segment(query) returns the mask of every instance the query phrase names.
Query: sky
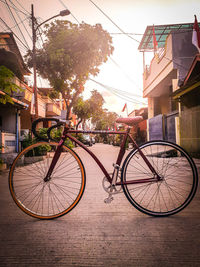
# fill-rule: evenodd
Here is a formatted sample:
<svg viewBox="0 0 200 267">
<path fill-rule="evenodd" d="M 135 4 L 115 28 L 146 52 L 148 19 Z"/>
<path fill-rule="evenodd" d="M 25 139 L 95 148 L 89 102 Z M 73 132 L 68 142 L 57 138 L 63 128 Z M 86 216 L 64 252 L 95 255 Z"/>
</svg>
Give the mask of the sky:
<svg viewBox="0 0 200 267">
<path fill-rule="evenodd" d="M 114 52 L 110 59 L 100 67 L 100 72 L 98 76 L 91 78 L 100 83 L 107 86 L 106 88 L 92 81 L 88 81 L 85 86 L 84 97 L 89 98 L 91 90 L 96 89 L 103 95 L 105 102 L 104 107 L 111 111 L 116 112 L 120 115 L 127 115 L 121 112 L 126 102 L 129 113 L 134 110 L 146 105 L 147 101 L 142 98 L 143 62 L 143 58 L 142 53 L 138 51 L 139 43 L 148 25 L 176 24 L 177 23 L 193 23 L 195 13 L 200 23 L 200 1 L 198 0 L 139 0 L 43 0 L 0 0 L 0 18 L 6 22 L 7 26 L 0 20 L 0 31 L 9 31 L 8 27 L 12 29 L 19 38 L 24 42 L 23 38 L 19 30 L 16 26 L 16 22 L 11 19 L 10 12 L 5 4 L 6 1 L 10 6 L 17 22 L 20 23 L 21 29 L 30 48 L 32 47 L 30 21 L 28 21 L 27 16 L 31 11 L 31 4 L 34 4 L 34 9 L 35 17 L 41 22 L 57 14 L 62 10 L 67 8 L 71 11 L 71 15 L 65 17 L 74 23 L 83 22 L 93 25 L 97 23 L 102 24 L 103 28 L 109 32 L 113 38 Z M 123 95 L 120 98 L 113 94 L 113 89 L 124 91 Z M 45 86 L 48 84 L 40 78 L 38 78 L 38 86 Z M 21 53 L 24 54 L 26 49 L 19 41 Z M 131 33 L 130 37 L 120 32 L 119 28 L 126 33 Z M 145 52 L 145 57 L 149 59 L 152 56 Z M 20 20 L 24 20 L 25 29 Z M 16 11 L 21 9 L 21 12 Z M 116 24 L 114 25 L 111 20 Z"/>
</svg>

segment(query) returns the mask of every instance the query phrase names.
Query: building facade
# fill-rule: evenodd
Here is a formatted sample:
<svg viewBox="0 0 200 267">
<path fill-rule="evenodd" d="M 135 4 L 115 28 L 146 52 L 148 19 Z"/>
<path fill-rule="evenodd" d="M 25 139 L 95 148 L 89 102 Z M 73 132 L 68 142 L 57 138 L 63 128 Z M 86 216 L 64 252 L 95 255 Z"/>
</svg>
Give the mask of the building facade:
<svg viewBox="0 0 200 267">
<path fill-rule="evenodd" d="M 11 95 L 13 103 L 0 103 L 0 151 L 1 155 L 0 156 L 6 158 L 6 153 L 8 156 L 12 153 L 18 153 L 20 150 L 20 142 L 23 138 L 24 133 L 26 134 L 30 132 L 33 119 L 34 119 L 34 101 L 33 88 L 28 85 L 24 77 L 25 75 L 29 75 L 30 73 L 25 64 L 22 57 L 14 38 L 12 33 L 0 33 L 0 40 L 1 44 L 0 53 L 0 65 L 4 66 L 12 71 L 15 75 L 12 82 L 17 85 L 20 89 L 19 91 L 15 92 Z M 39 117 L 53 117 L 60 116 L 62 108 L 63 108 L 58 101 L 50 99 L 48 95 L 47 89 L 45 94 L 42 89 L 38 89 L 38 113 Z M 0 97 L 5 94 L 2 88 L 0 88 Z M 40 127 L 44 127 L 44 125 L 40 125 Z"/>
<path fill-rule="evenodd" d="M 190 70 L 198 52 L 197 48 L 192 43 L 192 38 L 193 24 L 187 24 L 161 25 L 154 26 L 155 34 L 158 44 L 158 51 L 153 51 L 153 26 L 148 26 L 144 34 L 138 49 L 143 52 L 144 58 L 143 87 L 143 96 L 148 98 L 148 136 L 149 140 L 158 139 L 162 139 L 178 143 L 191 152 L 195 150 L 191 146 L 186 144 L 183 140 L 183 116 L 181 119 L 181 114 L 186 107 L 183 103 L 184 96 L 179 97 L 181 88 L 183 88 L 187 76 L 191 72 Z M 154 56 L 149 65 L 145 64 L 145 52 L 154 52 Z M 191 107 L 198 106 L 198 104 L 194 97 L 187 98 Z M 199 97 L 198 87 L 197 85 L 196 93 Z M 197 119 L 193 119 L 197 122 Z"/>
</svg>

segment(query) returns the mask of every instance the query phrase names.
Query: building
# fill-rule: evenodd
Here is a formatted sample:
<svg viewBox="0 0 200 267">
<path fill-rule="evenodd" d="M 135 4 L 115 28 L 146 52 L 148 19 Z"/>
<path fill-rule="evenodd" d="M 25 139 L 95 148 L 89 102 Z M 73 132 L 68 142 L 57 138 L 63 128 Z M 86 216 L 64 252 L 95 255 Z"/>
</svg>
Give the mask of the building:
<svg viewBox="0 0 200 267">
<path fill-rule="evenodd" d="M 148 136 L 149 140 L 158 139 L 162 139 L 175 142 L 188 148 L 182 141 L 180 128 L 183 124 L 182 121 L 180 125 L 180 114 L 184 108 L 183 101 L 181 106 L 180 104 L 180 99 L 184 99 L 182 92 L 180 96 L 180 90 L 183 92 L 188 85 L 190 74 L 194 71 L 193 76 L 198 68 L 196 64 L 196 69 L 192 71 L 193 67 L 196 63 L 195 58 L 198 52 L 197 48 L 192 43 L 193 23 L 186 23 L 184 24 L 163 25 L 147 26 L 147 27 L 139 46 L 139 51 L 143 52 L 144 71 L 143 74 L 143 96 L 148 98 Z M 145 52 L 154 52 L 153 58 L 148 66 L 145 64 Z M 153 26 L 158 46 L 157 51 L 154 51 L 153 36 Z M 190 105 L 195 105 L 194 98 L 190 98 Z M 198 86 L 196 86 L 197 91 Z"/>
<path fill-rule="evenodd" d="M 12 33 L 0 33 L 0 42 L 1 46 L 0 51 L 0 66 L 2 65 L 11 70 L 15 75 L 12 82 L 22 89 L 13 93 L 12 96 L 13 104 L 9 103 L 4 104 L 0 102 L 0 139 L 1 157 L 11 157 L 11 153 L 16 153 L 20 151 L 20 141 L 23 134 L 30 132 L 32 122 L 34 118 L 33 99 L 33 88 L 28 85 L 24 76 L 30 74 L 30 71 L 27 69 Z M 50 88 L 46 89 L 38 89 L 38 113 L 39 117 L 55 117 L 61 115 L 61 111 L 64 107 L 58 101 L 50 99 L 47 92 Z M 6 94 L 0 89 L 0 97 Z M 39 126 L 44 127 L 44 124 Z"/>
<path fill-rule="evenodd" d="M 3 104 L 0 103 L 0 146 L 2 147 L 1 152 L 4 153 L 12 153 L 19 152 L 19 148 L 20 142 L 19 137 L 20 139 L 21 121 L 20 116 L 21 110 L 25 109 L 29 106 L 13 97 L 12 98 L 13 104 L 9 103 Z M 0 95 L 4 94 L 4 92 L 0 91 Z"/>
<path fill-rule="evenodd" d="M 21 111 L 27 109 L 28 105 L 24 101 L 17 98 L 17 93 L 13 93 L 12 98 L 13 104 L 9 103 L 4 104 L 0 103 L 0 139 L 1 153 L 7 154 L 11 153 L 18 152 L 20 148 L 20 142 L 21 120 Z M 28 75 L 30 72 L 25 65 L 19 50 L 12 33 L 0 33 L 0 42 L 1 46 L 0 53 L 0 66 L 4 66 L 12 71 L 15 75 L 14 80 L 13 78 L 13 83 L 19 85 L 19 81 L 24 84 L 24 75 Z M 6 94 L 0 89 L 0 98 Z"/>
<path fill-rule="evenodd" d="M 188 151 L 195 155 L 200 156 L 200 54 L 197 54 L 194 59 L 186 76 L 181 86 L 173 94 L 173 99 L 179 102 L 179 127 L 180 131 L 179 132 L 179 136 L 180 144 Z"/>
</svg>

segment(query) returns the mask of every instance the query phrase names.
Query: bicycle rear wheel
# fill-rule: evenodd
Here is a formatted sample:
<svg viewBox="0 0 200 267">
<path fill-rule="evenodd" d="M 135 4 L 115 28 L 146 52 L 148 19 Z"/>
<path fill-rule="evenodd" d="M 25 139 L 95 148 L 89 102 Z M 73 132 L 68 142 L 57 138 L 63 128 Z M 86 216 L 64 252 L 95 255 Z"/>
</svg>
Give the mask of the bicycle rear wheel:
<svg viewBox="0 0 200 267">
<path fill-rule="evenodd" d="M 64 145 L 59 159 L 54 169 L 50 180 L 45 182 L 44 179 L 47 173 L 52 160 L 53 156 L 58 144 L 53 142 L 39 142 L 24 149 L 15 159 L 11 167 L 9 175 L 9 186 L 11 194 L 18 207 L 28 215 L 41 219 L 53 219 L 64 215 L 73 209 L 77 205 L 83 194 L 86 180 L 84 167 L 78 155 L 72 150 L 65 146 Z"/>
<path fill-rule="evenodd" d="M 147 178 L 153 178 L 153 175 L 141 156 L 138 149 L 131 151 L 125 160 L 122 169 L 122 174 L 121 178 L 123 190 L 126 196 L 132 205 L 142 212 L 149 215 L 156 216 L 168 216 L 177 213 L 186 207 L 191 201 L 195 194 L 198 184 L 198 177 L 196 167 L 193 161 L 187 153 L 179 145 L 164 141 L 152 141 L 144 144 L 140 147 L 141 150 L 151 164 L 162 179 L 161 181 L 140 183 L 130 184 L 123 184 L 129 181 L 140 180 Z"/>
</svg>

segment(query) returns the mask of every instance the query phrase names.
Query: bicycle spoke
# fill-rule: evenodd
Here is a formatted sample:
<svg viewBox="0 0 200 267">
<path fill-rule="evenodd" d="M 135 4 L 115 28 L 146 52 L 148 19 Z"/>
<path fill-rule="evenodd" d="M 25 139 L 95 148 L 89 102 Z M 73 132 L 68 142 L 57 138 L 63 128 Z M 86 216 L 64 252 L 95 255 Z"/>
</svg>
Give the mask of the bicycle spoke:
<svg viewBox="0 0 200 267">
<path fill-rule="evenodd" d="M 63 150 L 56 164 L 49 181 L 45 181 L 45 178 L 51 164 L 57 144 L 41 142 L 33 145 L 28 149 L 22 151 L 17 159 L 14 163 L 10 177 L 10 182 L 9 184 L 12 196 L 20 208 L 29 215 L 42 219 L 52 219 L 63 215 L 71 210 L 80 199 L 83 193 L 85 183 L 85 179 L 83 166 L 77 155 L 67 147 L 63 146 Z M 42 156 L 43 158 L 36 162 L 32 162 L 40 158 L 35 157 L 37 151 L 45 152 L 45 145 L 49 152 Z"/>
<path fill-rule="evenodd" d="M 163 141 L 153 141 L 141 146 L 141 150 L 160 177 L 160 179 L 156 182 L 145 184 L 139 184 L 138 181 L 148 177 L 153 177 L 150 170 L 146 171 L 147 167 L 145 162 L 139 162 L 138 151 L 136 150 L 131 154 L 128 157 L 124 164 L 122 172 L 122 185 L 125 193 L 129 201 L 137 208 L 141 211 L 150 215 L 159 216 L 167 216 L 175 213 L 179 211 L 189 204 L 196 191 L 197 185 L 197 177 L 194 164 L 187 154 L 179 147 L 173 144 Z M 132 184 L 125 183 L 132 180 Z M 134 184 L 134 180 L 137 180 L 137 184 Z"/>
</svg>

